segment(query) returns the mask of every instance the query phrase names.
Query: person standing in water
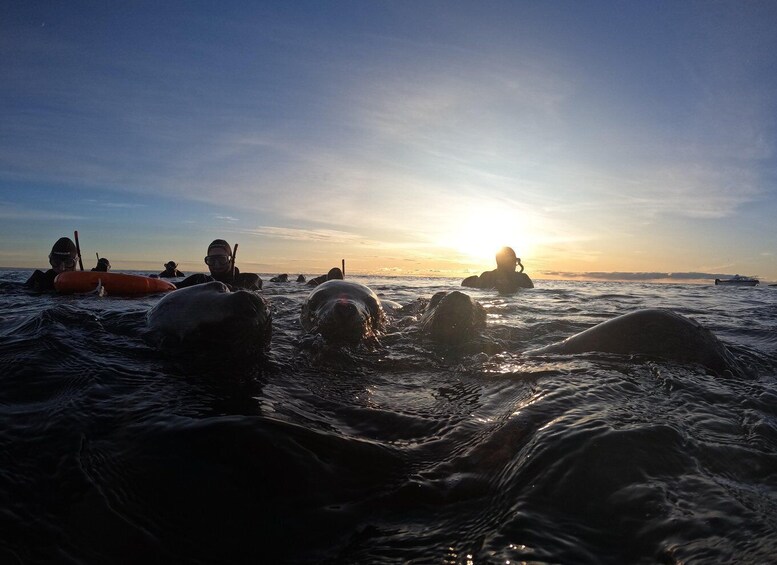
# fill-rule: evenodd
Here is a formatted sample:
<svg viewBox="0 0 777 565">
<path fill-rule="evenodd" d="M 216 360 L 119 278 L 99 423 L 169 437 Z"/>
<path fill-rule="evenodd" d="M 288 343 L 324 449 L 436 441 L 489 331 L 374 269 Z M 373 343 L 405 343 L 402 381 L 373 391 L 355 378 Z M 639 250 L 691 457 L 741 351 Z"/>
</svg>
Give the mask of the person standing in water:
<svg viewBox="0 0 777 565">
<path fill-rule="evenodd" d="M 25 287 L 41 292 L 54 290 L 54 280 L 59 273 L 70 271 L 75 271 L 78 258 L 78 253 L 75 243 L 69 238 L 62 236 L 53 246 L 49 255 L 49 262 L 52 268 L 44 272 L 39 270 L 35 270 L 32 275 L 24 284 Z"/>
<path fill-rule="evenodd" d="M 524 272 L 524 267 L 512 248 L 504 247 L 496 253 L 497 268 L 491 271 L 483 272 L 480 276 L 474 275 L 462 280 L 461 286 L 484 289 L 495 289 L 504 294 L 514 293 L 520 288 L 534 288 L 533 282 Z M 515 273 L 516 265 L 520 265 L 520 271 Z"/>
<path fill-rule="evenodd" d="M 210 275 L 199 273 L 190 276 L 176 284 L 176 288 L 183 288 L 197 284 L 214 281 L 224 282 L 231 289 L 262 290 L 262 280 L 256 273 L 241 273 L 237 267 L 233 267 L 233 254 L 232 249 L 226 241 L 221 239 L 216 239 L 209 245 L 205 262 L 209 269 Z"/>
</svg>

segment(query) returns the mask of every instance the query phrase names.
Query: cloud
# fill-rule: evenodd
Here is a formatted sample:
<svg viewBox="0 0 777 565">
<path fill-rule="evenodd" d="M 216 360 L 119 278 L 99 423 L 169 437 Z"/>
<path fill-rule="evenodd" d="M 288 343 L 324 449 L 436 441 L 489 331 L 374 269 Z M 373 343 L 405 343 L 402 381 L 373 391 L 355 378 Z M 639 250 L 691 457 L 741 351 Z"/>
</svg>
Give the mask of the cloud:
<svg viewBox="0 0 777 565">
<path fill-rule="evenodd" d="M 146 204 L 138 203 L 117 202 L 101 201 L 93 199 L 85 199 L 84 202 L 88 204 L 94 205 L 107 208 L 120 209 L 131 209 L 144 208 L 148 206 Z"/>
<path fill-rule="evenodd" d="M 718 278 L 728 278 L 734 276 L 734 274 L 690 272 L 671 273 L 651 272 L 572 272 L 550 271 L 542 271 L 543 275 L 562 278 L 607 280 L 614 281 L 644 281 L 663 280 L 686 281 L 711 280 Z"/>
<path fill-rule="evenodd" d="M 557 212 L 566 212 L 573 214 L 584 212 L 598 218 L 607 225 L 622 217 L 631 225 L 637 218 L 649 224 L 670 217 L 679 217 L 699 219 L 719 219 L 731 216 L 742 206 L 759 198 L 763 193 L 758 173 L 741 167 L 666 160 L 661 162 L 645 163 L 618 174 L 616 170 L 605 175 L 591 170 L 574 172 L 564 184 L 575 187 L 578 197 L 565 201 L 560 200 L 550 208 Z"/>
<path fill-rule="evenodd" d="M 241 233 L 262 236 L 270 238 L 292 240 L 337 243 L 353 243 L 358 242 L 363 238 L 359 235 L 341 231 L 322 229 L 317 230 L 301 229 L 267 226 L 263 226 L 252 229 L 241 230 Z"/>
<path fill-rule="evenodd" d="M 231 216 L 221 215 L 215 215 L 214 218 L 218 220 L 223 221 L 230 223 L 235 223 L 239 221 L 239 219 Z"/>
<path fill-rule="evenodd" d="M 6 202 L 0 202 L 0 219 L 15 220 L 39 220 L 45 222 L 53 221 L 76 220 L 82 220 L 87 219 L 85 216 L 65 213 L 58 209 L 49 210 L 43 209 L 30 209 Z"/>
</svg>

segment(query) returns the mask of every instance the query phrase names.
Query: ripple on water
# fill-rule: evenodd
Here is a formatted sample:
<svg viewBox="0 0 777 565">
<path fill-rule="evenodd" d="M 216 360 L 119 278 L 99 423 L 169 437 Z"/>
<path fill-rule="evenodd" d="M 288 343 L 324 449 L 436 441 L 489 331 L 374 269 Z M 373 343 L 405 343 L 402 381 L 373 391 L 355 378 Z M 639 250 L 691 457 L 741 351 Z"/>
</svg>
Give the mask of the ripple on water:
<svg viewBox="0 0 777 565">
<path fill-rule="evenodd" d="M 709 286 L 537 281 L 537 288 L 509 296 L 467 289 L 489 311 L 485 337 L 457 350 L 430 345 L 404 327 L 383 340 L 382 346 L 312 355 L 300 347 L 299 309 L 310 290 L 301 285 L 268 285 L 265 294 L 273 304 L 275 332 L 270 355 L 240 364 L 216 351 L 194 360 L 161 356 L 142 340 L 145 311 L 159 299 L 34 296 L 0 283 L 0 548 L 23 562 L 147 562 L 482 563 L 525 561 L 575 563 L 671 562 L 769 562 L 776 552 L 777 432 L 775 311 L 777 292 L 724 292 Z M 715 378 L 699 368 L 624 356 L 600 354 L 531 358 L 521 352 L 567 337 L 606 319 L 643 307 L 665 307 L 693 317 L 716 332 L 752 370 L 750 378 Z M 459 280 L 362 278 L 385 298 L 404 304 L 459 286 Z"/>
</svg>

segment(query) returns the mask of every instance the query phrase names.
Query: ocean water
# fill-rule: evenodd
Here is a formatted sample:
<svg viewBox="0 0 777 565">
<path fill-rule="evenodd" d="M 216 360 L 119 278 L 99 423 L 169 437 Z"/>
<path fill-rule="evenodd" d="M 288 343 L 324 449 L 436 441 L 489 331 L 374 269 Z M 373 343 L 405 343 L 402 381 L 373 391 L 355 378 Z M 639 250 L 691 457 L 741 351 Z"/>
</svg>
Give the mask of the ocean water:
<svg viewBox="0 0 777 565">
<path fill-rule="evenodd" d="M 274 311 L 274 339 L 266 359 L 237 360 L 217 351 L 183 359 L 157 352 L 141 339 L 145 314 L 161 297 L 36 296 L 19 288 L 30 272 L 0 271 L 0 553 L 1 563 L 412 563 L 416 564 L 553 563 L 767 563 L 777 556 L 777 288 L 547 281 L 509 297 L 467 288 L 488 310 L 488 326 L 482 339 L 457 349 L 430 345 L 411 332 L 390 330 L 379 347 L 347 349 L 314 355 L 300 345 L 299 311 L 309 289 L 296 283 L 266 284 L 264 292 Z M 747 369 L 747 376 L 714 376 L 701 367 L 624 355 L 598 354 L 529 358 L 522 352 L 562 339 L 604 320 L 644 307 L 668 308 L 699 321 L 715 333 Z M 404 304 L 458 286 L 458 280 L 356 277 L 386 299 Z"/>
</svg>

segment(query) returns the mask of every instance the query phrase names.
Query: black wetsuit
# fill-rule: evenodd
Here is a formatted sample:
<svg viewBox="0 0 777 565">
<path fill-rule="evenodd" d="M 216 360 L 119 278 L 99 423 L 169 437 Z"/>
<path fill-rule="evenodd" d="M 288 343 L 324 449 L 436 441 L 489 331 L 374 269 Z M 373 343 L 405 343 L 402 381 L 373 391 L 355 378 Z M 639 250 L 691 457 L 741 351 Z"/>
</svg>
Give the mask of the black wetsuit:
<svg viewBox="0 0 777 565">
<path fill-rule="evenodd" d="M 24 284 L 25 287 L 38 291 L 51 291 L 55 290 L 54 281 L 58 273 L 52 269 L 50 269 L 45 272 L 39 270 L 35 270 L 29 279 Z"/>
<path fill-rule="evenodd" d="M 185 277 L 186 275 L 177 269 L 167 269 L 158 275 L 161 278 L 168 278 Z"/>
<path fill-rule="evenodd" d="M 310 279 L 307 281 L 306 286 L 316 286 L 328 280 L 326 274 Z"/>
<path fill-rule="evenodd" d="M 461 285 L 466 287 L 484 289 L 496 289 L 501 293 L 514 293 L 520 288 L 535 288 L 529 276 L 522 272 L 506 271 L 500 272 L 498 268 L 495 270 L 484 272 L 479 276 L 472 276 L 467 278 L 462 281 Z"/>
<path fill-rule="evenodd" d="M 234 270 L 234 278 L 231 272 L 215 275 L 208 275 L 201 273 L 193 274 L 175 285 L 178 289 L 199 284 L 215 281 L 219 281 L 227 284 L 231 289 L 262 290 L 262 280 L 256 273 L 241 273 L 237 267 Z"/>
</svg>

